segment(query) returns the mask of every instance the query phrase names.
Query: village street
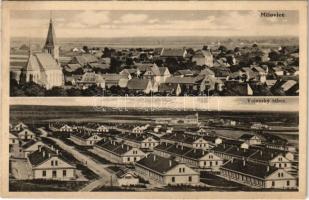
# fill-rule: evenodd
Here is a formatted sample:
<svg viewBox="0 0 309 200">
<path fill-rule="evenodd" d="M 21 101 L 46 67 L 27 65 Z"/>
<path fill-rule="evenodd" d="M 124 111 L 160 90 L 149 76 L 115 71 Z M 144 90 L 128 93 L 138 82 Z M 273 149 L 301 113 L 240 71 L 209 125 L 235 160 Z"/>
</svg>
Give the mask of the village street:
<svg viewBox="0 0 309 200">
<path fill-rule="evenodd" d="M 83 154 L 78 151 L 73 147 L 66 144 L 60 140 L 52 137 L 48 137 L 57 143 L 60 147 L 71 154 L 78 160 L 99 176 L 101 177 L 101 178 L 92 182 L 91 182 L 83 188 L 82 187 L 81 191 L 91 191 L 96 188 L 105 185 L 111 186 L 111 178 L 112 174 L 105 169 L 106 166 L 102 164 L 96 162 L 89 157 Z M 43 133 L 41 134 L 46 135 L 47 132 L 43 129 L 38 129 Z M 113 182 L 115 182 L 115 179 L 113 179 Z M 116 183 L 112 183 L 113 185 Z"/>
</svg>

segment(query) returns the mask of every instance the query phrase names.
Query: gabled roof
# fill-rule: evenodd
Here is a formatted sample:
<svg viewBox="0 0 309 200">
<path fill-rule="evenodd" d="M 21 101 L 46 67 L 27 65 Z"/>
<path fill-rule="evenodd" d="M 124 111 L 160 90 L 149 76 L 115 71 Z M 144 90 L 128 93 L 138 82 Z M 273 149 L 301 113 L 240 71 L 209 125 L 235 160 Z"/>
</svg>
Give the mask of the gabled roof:
<svg viewBox="0 0 309 200">
<path fill-rule="evenodd" d="M 255 136 L 251 134 L 244 134 L 240 136 L 239 139 L 244 140 L 248 140 L 252 138 L 253 137 Z"/>
<path fill-rule="evenodd" d="M 57 155 L 56 152 L 53 151 L 49 148 L 45 146 L 44 146 L 40 148 L 42 149 L 41 150 L 37 150 L 33 152 L 28 155 L 28 158 L 31 164 L 31 165 L 35 166 L 40 164 L 49 159 L 50 159 L 50 157 Z"/>
<path fill-rule="evenodd" d="M 278 169 L 274 167 L 256 163 L 248 161 L 245 161 L 245 166 L 243 160 L 234 159 L 230 161 L 229 161 L 220 168 L 227 169 L 243 173 L 249 175 L 264 179 L 273 173 L 278 170 Z"/>
<path fill-rule="evenodd" d="M 27 148 L 33 145 L 39 141 L 31 140 L 29 140 L 29 141 L 22 145 L 22 148 L 26 149 Z"/>
<path fill-rule="evenodd" d="M 186 50 L 182 48 L 163 48 L 161 54 L 162 57 L 183 57 L 184 55 Z"/>
<path fill-rule="evenodd" d="M 58 69 L 56 70 L 61 70 L 60 66 L 52 56 L 51 54 L 45 53 L 36 53 L 35 56 L 37 59 L 37 60 L 40 65 L 40 67 L 41 67 L 45 70 L 53 70 Z"/>
<path fill-rule="evenodd" d="M 166 158 L 161 157 L 153 154 L 150 154 L 146 157 L 145 157 L 137 162 L 136 164 L 145 167 L 161 174 L 165 174 L 166 173 L 173 168 L 179 164 L 179 163 L 173 160 Z"/>
<path fill-rule="evenodd" d="M 104 82 L 104 80 L 100 74 L 97 74 L 93 72 L 86 72 L 85 75 L 84 73 L 80 82 L 89 83 L 100 83 Z"/>
<path fill-rule="evenodd" d="M 138 79 L 132 78 L 134 79 L 129 80 L 127 84 L 127 88 L 133 90 L 143 90 L 147 89 L 148 86 L 150 82 L 148 79 Z"/>
<path fill-rule="evenodd" d="M 67 64 L 64 68 L 67 72 L 71 72 L 75 71 L 83 66 L 81 66 L 81 65 L 77 63 L 78 64 Z"/>
<path fill-rule="evenodd" d="M 172 92 L 176 91 L 176 90 L 179 85 L 178 83 L 161 83 L 159 86 L 158 90 L 160 91 L 158 92 Z"/>
<path fill-rule="evenodd" d="M 201 72 L 198 74 L 201 75 L 211 76 L 216 74 L 210 69 L 206 67 L 206 69 L 205 67 L 202 71 L 201 69 Z"/>
<path fill-rule="evenodd" d="M 115 154 L 120 156 L 131 150 L 133 147 L 130 146 L 125 144 L 119 143 L 120 142 L 109 140 L 111 141 L 105 141 L 104 139 L 98 142 L 97 142 L 95 146 L 98 146 L 96 147 L 101 148 L 114 153 Z"/>
<path fill-rule="evenodd" d="M 105 81 L 119 81 L 121 79 L 128 79 L 128 76 L 124 74 L 120 75 L 121 74 L 103 74 L 101 75 L 104 80 L 105 78 Z"/>
<path fill-rule="evenodd" d="M 37 59 L 34 55 L 31 54 L 28 60 L 28 62 L 26 66 L 26 71 L 40 71 L 40 66 Z"/>
</svg>

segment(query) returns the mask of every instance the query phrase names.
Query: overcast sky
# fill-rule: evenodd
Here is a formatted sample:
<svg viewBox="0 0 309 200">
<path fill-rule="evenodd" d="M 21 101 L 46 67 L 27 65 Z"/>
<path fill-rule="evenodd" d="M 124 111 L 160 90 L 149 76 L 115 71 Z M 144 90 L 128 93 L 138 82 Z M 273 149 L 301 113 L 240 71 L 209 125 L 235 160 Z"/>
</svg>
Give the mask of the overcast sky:
<svg viewBox="0 0 309 200">
<path fill-rule="evenodd" d="M 57 37 L 123 37 L 146 36 L 261 36 L 275 36 L 298 35 L 298 15 L 297 11 L 284 11 L 286 17 L 282 18 L 266 18 L 260 17 L 260 11 L 144 11 L 131 11 L 52 11 L 52 15 L 56 31 Z M 14 37 L 46 37 L 47 30 L 50 16 L 50 12 L 46 11 L 15 11 L 11 13 L 11 35 Z"/>
</svg>

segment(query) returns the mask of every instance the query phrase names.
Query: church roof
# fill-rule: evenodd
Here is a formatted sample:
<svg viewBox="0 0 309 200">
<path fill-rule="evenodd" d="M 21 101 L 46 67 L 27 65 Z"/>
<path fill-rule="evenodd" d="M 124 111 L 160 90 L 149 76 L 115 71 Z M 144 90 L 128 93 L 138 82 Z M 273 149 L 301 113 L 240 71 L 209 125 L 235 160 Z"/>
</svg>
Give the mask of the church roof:
<svg viewBox="0 0 309 200">
<path fill-rule="evenodd" d="M 34 55 L 30 55 L 29 59 L 28 60 L 27 66 L 26 67 L 26 71 L 38 71 L 40 70 L 40 66 L 37 59 Z"/>
<path fill-rule="evenodd" d="M 50 54 L 46 53 L 39 53 L 35 54 L 35 55 L 39 63 L 45 71 L 46 70 L 61 70 L 60 66 L 58 64 L 54 58 Z"/>
<path fill-rule="evenodd" d="M 56 38 L 54 29 L 52 21 L 52 20 L 51 18 L 49 25 L 47 36 L 46 42 L 45 43 L 44 48 L 53 47 L 56 45 Z"/>
</svg>

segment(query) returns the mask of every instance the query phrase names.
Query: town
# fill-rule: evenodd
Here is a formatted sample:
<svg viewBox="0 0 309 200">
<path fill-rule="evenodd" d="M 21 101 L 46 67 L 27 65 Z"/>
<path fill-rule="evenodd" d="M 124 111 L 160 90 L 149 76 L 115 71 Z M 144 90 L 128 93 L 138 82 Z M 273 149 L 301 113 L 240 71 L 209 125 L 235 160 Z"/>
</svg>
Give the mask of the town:
<svg viewBox="0 0 309 200">
<path fill-rule="evenodd" d="M 111 118 L 102 118 L 98 121 L 91 119 L 77 120 L 61 119 L 56 115 L 58 119 L 40 120 L 32 120 L 26 123 L 15 117 L 11 120 L 9 138 L 10 172 L 10 191 L 298 191 L 298 139 L 287 139 L 279 134 L 291 131 L 298 132 L 298 126 L 283 127 L 277 122 L 246 121 L 212 117 L 206 118 L 198 112 L 173 116 L 156 116 L 143 121 L 131 117 L 127 119 L 119 115 L 115 120 Z M 283 124 L 287 125 L 292 120 L 287 120 Z"/>
<path fill-rule="evenodd" d="M 67 47 L 58 45 L 52 19 L 50 19 L 49 27 L 45 44 L 32 45 L 26 41 L 19 46 L 11 47 L 10 58 L 10 96 L 17 96 L 299 96 L 299 52 L 298 41 L 290 45 L 282 45 L 251 41 L 246 43 L 242 42 L 224 45 L 219 41 L 207 44 L 203 43 L 198 47 L 183 46 L 179 47 L 170 47 L 162 45 L 156 48 L 144 47 L 117 47 L 80 45 Z"/>
</svg>

